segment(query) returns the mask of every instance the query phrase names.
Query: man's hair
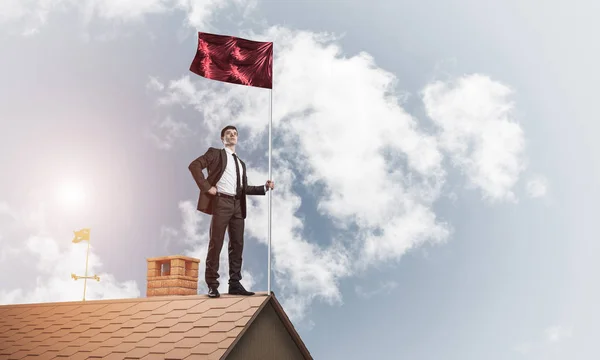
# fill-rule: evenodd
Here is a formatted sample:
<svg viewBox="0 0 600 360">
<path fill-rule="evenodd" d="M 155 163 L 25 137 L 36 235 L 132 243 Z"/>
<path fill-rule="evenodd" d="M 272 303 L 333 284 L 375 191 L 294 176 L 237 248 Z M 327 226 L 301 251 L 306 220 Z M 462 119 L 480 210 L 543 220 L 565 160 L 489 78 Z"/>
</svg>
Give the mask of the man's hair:
<svg viewBox="0 0 600 360">
<path fill-rule="evenodd" d="M 223 138 L 225 134 L 225 133 L 228 129 L 232 129 L 236 131 L 237 133 L 237 128 L 235 126 L 229 125 L 227 126 L 221 130 L 221 138 Z"/>
</svg>

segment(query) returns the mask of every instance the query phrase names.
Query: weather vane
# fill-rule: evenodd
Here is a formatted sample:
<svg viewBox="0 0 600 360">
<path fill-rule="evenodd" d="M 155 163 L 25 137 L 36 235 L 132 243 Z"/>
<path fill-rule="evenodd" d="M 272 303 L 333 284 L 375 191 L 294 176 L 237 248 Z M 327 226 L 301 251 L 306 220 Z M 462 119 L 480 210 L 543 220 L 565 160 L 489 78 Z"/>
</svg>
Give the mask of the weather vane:
<svg viewBox="0 0 600 360">
<path fill-rule="evenodd" d="M 75 236 L 72 242 L 74 243 L 78 243 L 84 240 L 88 240 L 88 245 L 86 259 L 86 263 L 85 276 L 78 276 L 72 272 L 71 277 L 76 280 L 83 278 L 84 282 L 83 301 L 85 301 L 86 288 L 87 284 L 87 279 L 96 279 L 99 283 L 100 279 L 96 274 L 92 276 L 87 276 L 88 270 L 88 263 L 90 243 L 90 229 L 86 228 L 87 229 L 82 229 L 78 231 L 74 231 Z"/>
</svg>

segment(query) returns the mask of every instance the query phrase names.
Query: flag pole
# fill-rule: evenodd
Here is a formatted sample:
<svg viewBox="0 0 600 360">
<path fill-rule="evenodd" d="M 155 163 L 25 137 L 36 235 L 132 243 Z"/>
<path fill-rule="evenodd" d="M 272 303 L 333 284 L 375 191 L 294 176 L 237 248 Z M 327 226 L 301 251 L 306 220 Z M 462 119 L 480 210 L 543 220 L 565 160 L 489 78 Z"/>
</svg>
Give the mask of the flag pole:
<svg viewBox="0 0 600 360">
<path fill-rule="evenodd" d="M 268 294 L 271 294 L 271 233 L 272 201 L 272 192 L 269 188 L 268 197 Z M 272 105 L 273 81 L 270 91 L 270 103 L 269 110 L 270 108 L 269 131 L 269 172 L 268 179 L 272 181 L 272 165 L 271 161 L 272 153 L 272 112 L 273 114 Z"/>
<path fill-rule="evenodd" d="M 198 45 L 194 58 L 190 67 L 190 71 L 205 78 L 248 86 L 253 86 L 270 89 L 269 122 L 268 180 L 272 180 L 272 124 L 273 80 L 274 76 L 273 63 L 274 42 L 258 42 L 231 36 L 198 32 Z M 268 190 L 268 292 L 271 293 L 271 242 L 272 198 L 271 189 Z M 239 53 L 234 54 L 226 49 L 242 50 L 251 55 L 248 59 L 257 58 L 253 64 L 249 64 L 244 60 L 240 60 Z M 223 43 L 231 44 L 232 46 L 222 47 Z M 211 65 L 207 67 L 206 61 Z"/>
</svg>

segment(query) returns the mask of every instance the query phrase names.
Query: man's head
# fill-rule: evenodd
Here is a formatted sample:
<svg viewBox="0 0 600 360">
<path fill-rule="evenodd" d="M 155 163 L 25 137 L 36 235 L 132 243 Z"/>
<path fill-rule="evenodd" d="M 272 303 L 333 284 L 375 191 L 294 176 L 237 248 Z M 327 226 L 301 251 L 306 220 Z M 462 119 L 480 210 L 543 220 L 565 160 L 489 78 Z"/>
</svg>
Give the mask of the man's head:
<svg viewBox="0 0 600 360">
<path fill-rule="evenodd" d="M 238 135 L 236 127 L 231 125 L 227 126 L 221 130 L 221 138 L 222 142 L 226 145 L 233 145 L 237 144 Z"/>
</svg>

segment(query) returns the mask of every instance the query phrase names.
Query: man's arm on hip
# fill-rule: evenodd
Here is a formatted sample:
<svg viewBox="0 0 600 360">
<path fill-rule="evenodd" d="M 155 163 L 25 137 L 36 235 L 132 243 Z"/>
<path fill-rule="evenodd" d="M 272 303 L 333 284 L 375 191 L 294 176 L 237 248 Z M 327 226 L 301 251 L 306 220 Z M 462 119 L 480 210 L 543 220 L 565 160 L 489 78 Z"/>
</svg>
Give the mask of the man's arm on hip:
<svg viewBox="0 0 600 360">
<path fill-rule="evenodd" d="M 207 181 L 203 173 L 203 169 L 207 168 L 214 161 L 215 157 L 218 153 L 217 149 L 210 147 L 204 155 L 202 155 L 190 163 L 189 167 L 188 167 L 193 177 L 199 188 L 203 191 L 207 191 L 211 188 L 211 184 Z"/>
</svg>

